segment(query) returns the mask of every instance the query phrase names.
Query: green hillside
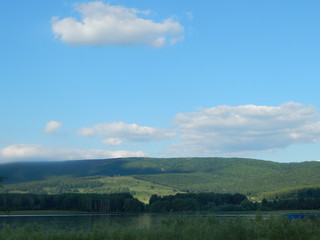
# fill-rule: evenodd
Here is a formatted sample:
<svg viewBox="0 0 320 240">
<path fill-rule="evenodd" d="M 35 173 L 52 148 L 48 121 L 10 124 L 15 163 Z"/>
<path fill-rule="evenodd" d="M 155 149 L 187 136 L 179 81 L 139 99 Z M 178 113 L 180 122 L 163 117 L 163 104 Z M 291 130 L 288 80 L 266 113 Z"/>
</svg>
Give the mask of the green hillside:
<svg viewBox="0 0 320 240">
<path fill-rule="evenodd" d="M 146 202 L 152 194 L 169 195 L 179 192 L 195 192 L 242 193 L 253 198 L 260 198 L 273 192 L 310 187 L 320 186 L 320 162 L 285 163 L 239 158 L 122 158 L 118 159 L 94 160 L 65 161 L 61 162 L 0 164 L 0 175 L 8 178 L 3 182 L 4 186 L 0 192 L 31 193 L 46 193 L 53 194 L 66 192 L 97 193 L 130 192 L 136 197 Z"/>
</svg>

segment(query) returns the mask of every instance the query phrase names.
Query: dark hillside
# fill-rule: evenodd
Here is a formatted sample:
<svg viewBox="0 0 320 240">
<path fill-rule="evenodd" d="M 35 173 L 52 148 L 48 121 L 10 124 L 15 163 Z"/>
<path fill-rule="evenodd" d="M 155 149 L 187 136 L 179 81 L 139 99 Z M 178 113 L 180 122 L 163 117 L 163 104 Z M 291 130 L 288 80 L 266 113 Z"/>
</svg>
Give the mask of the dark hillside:
<svg viewBox="0 0 320 240">
<path fill-rule="evenodd" d="M 141 174 L 157 174 L 163 172 L 157 167 L 140 167 L 134 165 L 130 166 L 130 162 L 134 162 L 138 160 L 134 158 L 119 158 L 115 159 L 91 160 L 58 161 L 60 162 L 38 162 L 16 163 L 12 163 L 0 164 L 0 176 L 4 176 L 6 178 L 2 183 L 7 184 L 25 182 L 43 180 L 53 176 L 60 176 L 81 177 L 101 175 L 106 176 L 127 176 Z M 169 170 L 165 173 L 176 172 L 181 172 L 178 170 Z"/>
</svg>

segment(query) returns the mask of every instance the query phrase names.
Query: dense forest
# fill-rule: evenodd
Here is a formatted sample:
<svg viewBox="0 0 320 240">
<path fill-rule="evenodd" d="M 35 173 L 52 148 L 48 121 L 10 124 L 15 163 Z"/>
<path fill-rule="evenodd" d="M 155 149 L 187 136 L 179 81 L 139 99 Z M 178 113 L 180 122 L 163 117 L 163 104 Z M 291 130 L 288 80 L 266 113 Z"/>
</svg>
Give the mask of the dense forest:
<svg viewBox="0 0 320 240">
<path fill-rule="evenodd" d="M 283 196 L 273 200 L 264 199 L 260 202 L 255 202 L 248 199 L 245 195 L 237 193 L 233 194 L 207 193 L 191 193 L 185 194 L 179 193 L 175 195 L 165 196 L 152 195 L 147 205 L 132 196 L 130 193 L 101 194 L 83 194 L 75 193 L 48 195 L 49 194 L 0 194 L 0 206 L 2 211 L 8 214 L 14 210 L 68 210 L 103 213 L 132 212 L 170 212 L 193 211 L 211 211 L 215 212 L 224 211 L 236 211 L 279 210 L 301 210 L 320 209 L 320 188 L 300 190 L 302 195 L 291 196 L 288 198 Z"/>
</svg>

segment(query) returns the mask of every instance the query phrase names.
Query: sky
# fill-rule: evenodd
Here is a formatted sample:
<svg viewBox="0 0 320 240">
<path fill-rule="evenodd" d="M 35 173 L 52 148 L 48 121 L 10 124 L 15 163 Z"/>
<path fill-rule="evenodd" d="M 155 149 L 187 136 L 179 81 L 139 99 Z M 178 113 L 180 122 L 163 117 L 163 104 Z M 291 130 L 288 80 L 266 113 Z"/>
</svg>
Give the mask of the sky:
<svg viewBox="0 0 320 240">
<path fill-rule="evenodd" d="M 293 0 L 276 1 L 236 0 L 219 1 L 215 0 L 184 1 L 126 0 L 94 1 L 60 0 L 49 1 L 31 0 L 1 1 L 0 8 L 0 163 L 8 162 L 116 158 L 122 157 L 244 157 L 283 162 L 315 161 L 320 159 L 320 0 L 303 1 Z"/>
</svg>

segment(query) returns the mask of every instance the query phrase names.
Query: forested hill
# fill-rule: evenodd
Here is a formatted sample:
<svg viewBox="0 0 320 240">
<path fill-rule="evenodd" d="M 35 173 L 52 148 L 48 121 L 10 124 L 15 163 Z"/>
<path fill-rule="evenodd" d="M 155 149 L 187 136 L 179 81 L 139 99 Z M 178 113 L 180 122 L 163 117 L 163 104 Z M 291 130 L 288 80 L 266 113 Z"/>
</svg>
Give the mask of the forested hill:
<svg viewBox="0 0 320 240">
<path fill-rule="evenodd" d="M 117 176 L 122 175 L 122 176 L 142 174 L 155 174 L 160 172 L 157 168 L 139 167 L 134 167 L 127 166 L 132 163 L 143 160 L 138 158 L 116 158 L 118 159 L 88 160 L 60 161 L 52 162 L 37 162 L 15 163 L 10 163 L 0 164 L 0 176 L 6 177 L 3 184 L 34 181 L 43 180 L 53 176 L 65 176 L 76 177 L 95 176 L 99 175 L 106 176 Z"/>
<path fill-rule="evenodd" d="M 238 158 L 120 158 L 118 159 L 92 160 L 85 160 L 54 162 L 12 163 L 0 164 L 0 175 L 8 178 L 2 182 L 5 186 L 1 191 L 35 193 L 87 192 L 96 193 L 105 193 L 119 191 L 129 191 L 147 198 L 151 194 L 173 194 L 177 192 L 209 192 L 232 193 L 238 192 L 251 196 L 257 196 L 265 193 L 288 189 L 320 186 L 320 162 L 282 163 L 252 159 Z"/>
</svg>

